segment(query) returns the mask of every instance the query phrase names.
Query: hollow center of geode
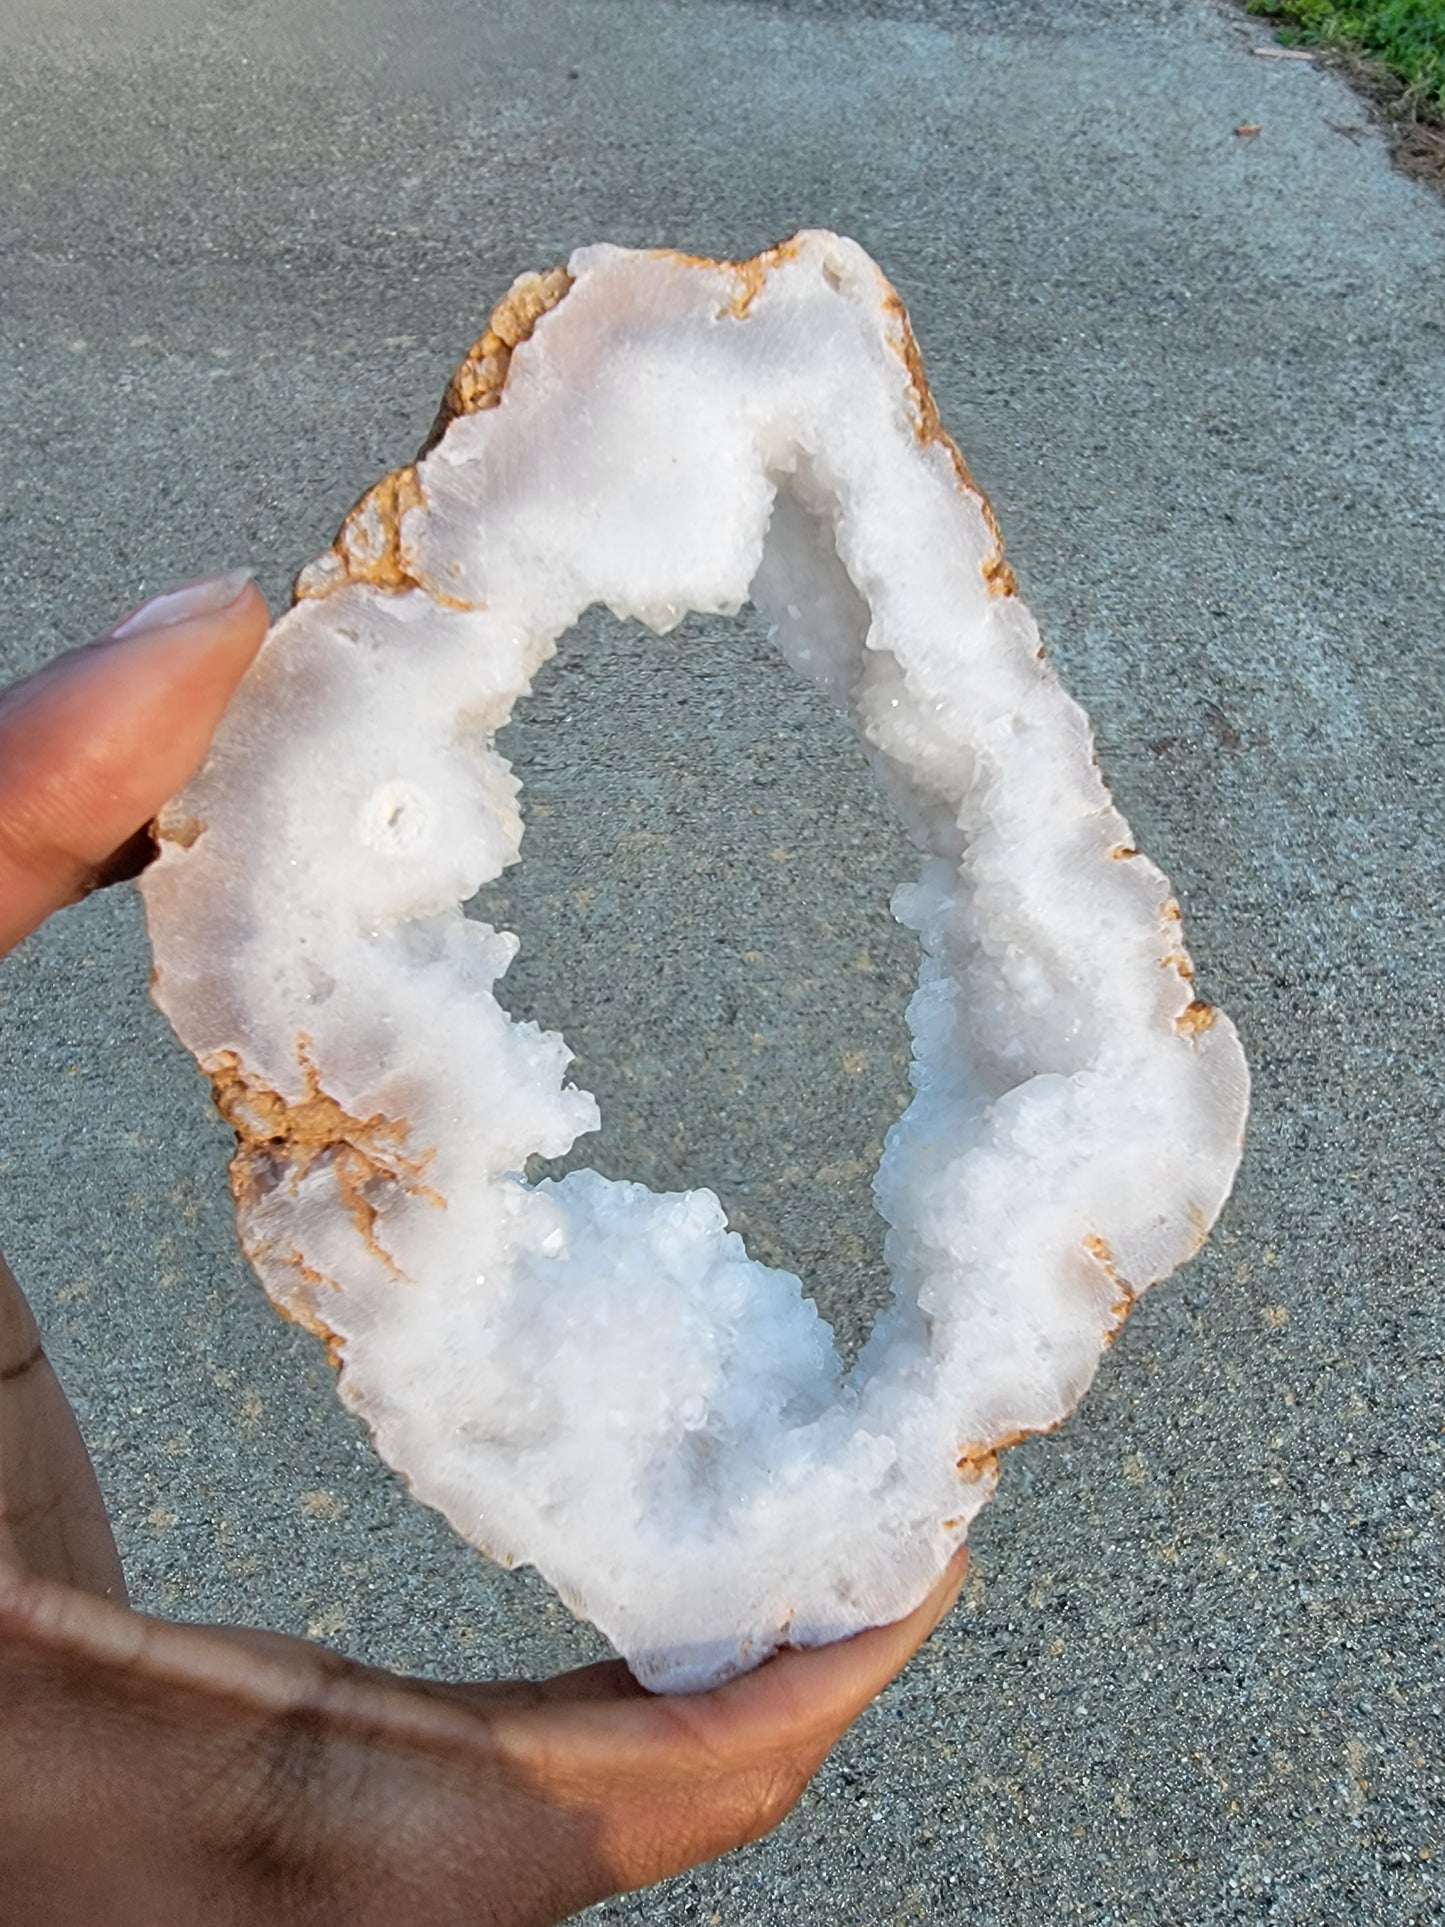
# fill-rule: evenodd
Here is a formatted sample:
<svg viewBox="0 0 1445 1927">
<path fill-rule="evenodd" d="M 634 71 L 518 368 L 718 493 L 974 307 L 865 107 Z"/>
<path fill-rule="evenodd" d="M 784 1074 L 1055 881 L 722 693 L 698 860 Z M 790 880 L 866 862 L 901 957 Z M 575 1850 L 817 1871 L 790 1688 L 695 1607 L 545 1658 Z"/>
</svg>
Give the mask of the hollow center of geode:
<svg viewBox="0 0 1445 1927">
<path fill-rule="evenodd" d="M 496 741 L 522 783 L 523 861 L 471 899 L 468 914 L 519 934 L 522 947 L 496 991 L 511 1017 L 561 1031 L 576 1055 L 572 1076 L 598 1098 L 603 1123 L 560 1158 L 529 1161 L 532 1180 L 585 1167 L 665 1191 L 712 1188 L 754 1257 L 802 1277 L 850 1365 L 891 1294 L 869 1183 L 886 1133 L 908 1102 L 909 1038 L 904 1013 L 918 973 L 918 941 L 890 916 L 891 891 L 917 873 L 918 856 L 866 767 L 854 730 L 819 690 L 788 667 L 751 605 L 735 620 L 694 615 L 665 637 L 591 610 L 564 640 Z"/>
</svg>

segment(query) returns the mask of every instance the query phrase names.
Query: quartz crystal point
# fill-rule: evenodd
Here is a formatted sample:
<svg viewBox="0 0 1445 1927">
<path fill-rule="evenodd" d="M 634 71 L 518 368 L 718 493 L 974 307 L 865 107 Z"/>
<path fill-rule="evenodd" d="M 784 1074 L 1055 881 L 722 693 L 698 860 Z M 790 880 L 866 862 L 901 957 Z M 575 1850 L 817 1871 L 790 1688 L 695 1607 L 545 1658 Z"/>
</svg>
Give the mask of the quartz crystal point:
<svg viewBox="0 0 1445 1927">
<path fill-rule="evenodd" d="M 299 582 L 195 779 L 160 817 L 161 854 L 144 879 L 159 1003 L 208 1076 L 239 1141 L 231 1176 L 241 1243 L 277 1306 L 326 1340 L 342 1395 L 413 1492 L 496 1559 L 532 1562 L 656 1689 L 698 1689 L 757 1663 L 783 1642 L 818 1644 L 905 1614 L 924 1594 L 991 1493 L 1002 1447 L 1057 1425 L 1080 1397 L 1137 1295 L 1197 1250 L 1228 1191 L 1239 1155 L 1248 1076 L 1233 1026 L 1194 993 L 1176 902 L 1109 799 L 1084 714 L 1059 684 L 1002 557 L 994 518 L 939 423 L 901 302 L 856 244 L 815 231 L 741 264 L 598 246 L 515 284 L 453 379 L 426 451 L 372 489 Z M 592 603 L 665 631 L 691 610 L 732 614 L 751 598 L 788 661 L 844 709 L 922 859 L 892 907 L 920 939 L 911 1105 L 890 1131 L 875 1179 L 895 1300 L 849 1374 L 798 1278 L 750 1259 L 711 1191 L 664 1195 L 587 1171 L 530 1185 L 527 1159 L 558 1156 L 599 1121 L 593 1097 L 568 1083 L 564 1039 L 510 1019 L 493 993 L 517 942 L 459 907 L 520 854 L 519 785 L 492 740 L 559 641 Z"/>
</svg>

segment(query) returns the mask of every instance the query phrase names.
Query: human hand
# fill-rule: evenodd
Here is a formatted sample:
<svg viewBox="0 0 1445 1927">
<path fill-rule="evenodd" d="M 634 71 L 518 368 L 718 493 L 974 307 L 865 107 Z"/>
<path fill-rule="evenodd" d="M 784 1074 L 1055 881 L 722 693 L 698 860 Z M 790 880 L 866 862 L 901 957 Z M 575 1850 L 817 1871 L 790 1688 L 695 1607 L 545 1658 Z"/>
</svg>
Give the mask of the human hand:
<svg viewBox="0 0 1445 1927">
<path fill-rule="evenodd" d="M 787 1652 L 709 1694 L 649 1696 L 616 1661 L 542 1681 L 451 1685 L 398 1679 L 281 1635 L 169 1624 L 127 1610 L 116 1552 L 84 1447 L 17 1285 L 0 1261 L 0 1927 L 312 1926 L 523 1927 L 553 1922 L 609 1893 L 647 1884 L 761 1835 L 783 1818 L 836 1739 L 934 1629 L 963 1583 L 963 1553 L 909 1618 L 814 1652 Z M 0 697 L 0 954 L 61 905 L 144 864 L 144 824 L 196 767 L 227 700 L 261 643 L 267 610 L 254 586 L 230 576 L 157 598 L 98 643 L 64 657 Z"/>
</svg>

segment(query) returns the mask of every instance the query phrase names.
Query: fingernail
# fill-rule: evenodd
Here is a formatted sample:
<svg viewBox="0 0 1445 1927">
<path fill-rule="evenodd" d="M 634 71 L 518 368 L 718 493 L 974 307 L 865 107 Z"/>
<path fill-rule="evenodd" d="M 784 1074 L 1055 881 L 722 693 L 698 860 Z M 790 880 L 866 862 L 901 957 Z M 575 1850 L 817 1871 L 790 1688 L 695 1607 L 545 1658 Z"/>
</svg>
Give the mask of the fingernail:
<svg viewBox="0 0 1445 1927">
<path fill-rule="evenodd" d="M 935 1625 L 949 1613 L 956 1602 L 966 1581 L 969 1564 L 967 1545 L 958 1548 L 945 1571 L 944 1583 L 939 1613 Z"/>
<path fill-rule="evenodd" d="M 251 569 L 239 569 L 200 578 L 150 598 L 114 626 L 109 633 L 112 639 L 121 639 L 169 626 L 201 616 L 217 614 L 237 600 L 254 575 Z"/>
</svg>

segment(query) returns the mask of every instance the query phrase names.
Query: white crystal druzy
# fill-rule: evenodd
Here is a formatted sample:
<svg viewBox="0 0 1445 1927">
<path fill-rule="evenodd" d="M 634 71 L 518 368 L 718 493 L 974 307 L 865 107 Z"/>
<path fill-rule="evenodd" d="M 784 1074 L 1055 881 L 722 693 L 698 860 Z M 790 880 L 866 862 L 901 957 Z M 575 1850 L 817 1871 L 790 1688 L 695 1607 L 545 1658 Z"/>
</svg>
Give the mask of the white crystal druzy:
<svg viewBox="0 0 1445 1927">
<path fill-rule="evenodd" d="M 813 1645 L 901 1615 L 921 1599 L 992 1490 L 1000 1447 L 1057 1423 L 1081 1395 L 1134 1297 L 1196 1249 L 1227 1193 L 1239 1154 L 1248 1078 L 1233 1027 L 1194 996 L 1176 908 L 1162 874 L 1137 852 L 1093 762 L 1088 720 L 1060 686 L 1002 560 L 991 515 L 937 422 L 901 305 L 856 245 L 813 232 L 745 265 L 590 247 L 557 274 L 520 281 L 454 380 L 429 453 L 365 497 L 273 630 L 196 779 L 161 818 L 162 854 L 144 879 L 160 1005 L 209 1075 L 240 1140 L 233 1173 L 240 1237 L 273 1299 L 328 1339 L 346 1399 L 417 1494 L 497 1558 L 534 1563 L 654 1687 L 699 1688 L 755 1663 L 784 1641 Z M 912 1104 L 890 1132 L 875 1181 L 896 1301 L 848 1376 L 798 1279 L 750 1259 L 711 1191 L 664 1196 L 587 1171 L 531 1186 L 528 1157 L 558 1155 L 598 1121 L 593 1098 L 569 1084 L 563 1038 L 510 1020 L 493 993 L 516 939 L 463 917 L 460 904 L 519 855 L 518 785 L 492 739 L 560 638 L 594 602 L 663 630 L 692 610 L 733 613 L 750 597 L 769 616 L 787 659 L 843 705 L 923 856 L 893 908 L 921 939 Z"/>
</svg>

